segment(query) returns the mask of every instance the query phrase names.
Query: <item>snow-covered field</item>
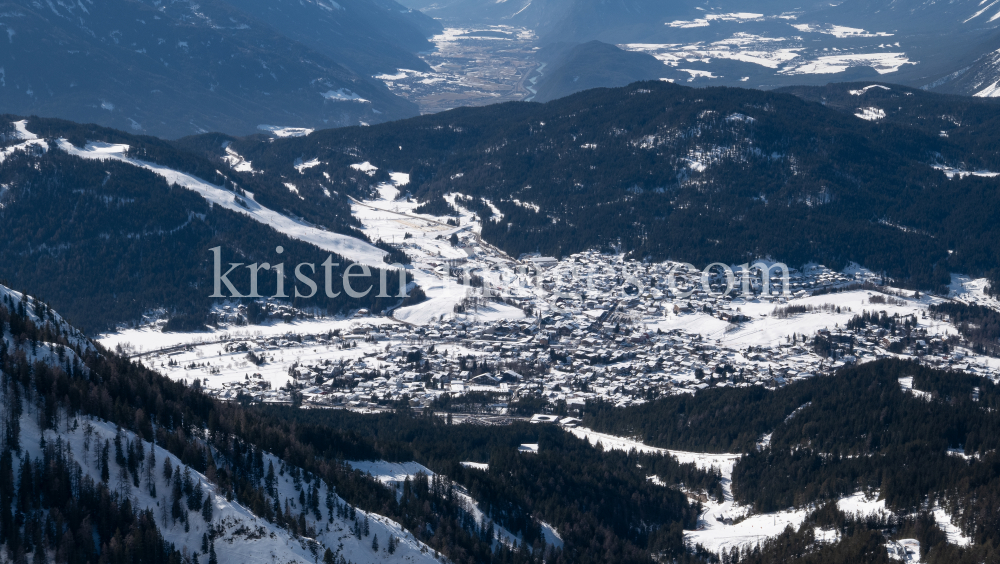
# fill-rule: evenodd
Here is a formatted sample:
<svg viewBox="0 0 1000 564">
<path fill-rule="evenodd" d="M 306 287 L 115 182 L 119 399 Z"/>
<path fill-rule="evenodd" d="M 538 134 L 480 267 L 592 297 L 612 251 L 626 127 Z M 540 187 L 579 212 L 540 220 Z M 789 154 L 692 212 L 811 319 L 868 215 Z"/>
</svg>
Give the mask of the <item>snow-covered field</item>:
<svg viewBox="0 0 1000 564">
<path fill-rule="evenodd" d="M 354 327 L 357 323 L 344 320 L 291 323 L 285 323 L 264 327 L 255 327 L 254 333 L 220 332 L 213 344 L 199 344 L 199 339 L 212 338 L 203 333 L 161 333 L 153 329 L 130 330 L 102 338 L 102 343 L 106 345 L 115 342 L 130 344 L 147 342 L 156 343 L 156 336 L 162 336 L 191 345 L 190 349 L 173 353 L 146 355 L 141 358 L 148 366 L 176 380 L 192 381 L 200 378 L 203 388 L 218 389 L 229 383 L 243 381 L 247 375 L 258 374 L 259 379 L 269 384 L 269 389 L 274 390 L 285 386 L 290 381 L 289 368 L 294 364 L 329 362 L 365 363 L 372 369 L 384 368 L 384 363 L 372 358 L 384 345 L 359 341 L 357 347 L 345 349 L 332 342 L 310 342 L 300 343 L 283 339 L 288 333 L 307 334 L 303 331 L 312 330 L 317 334 L 323 334 L 333 330 Z M 279 338 L 284 346 L 272 348 L 255 347 L 256 352 L 267 356 L 268 362 L 258 366 L 246 360 L 247 351 L 233 352 L 225 350 L 225 344 L 232 340 L 259 338 Z M 166 365 L 173 359 L 175 366 Z"/>
<path fill-rule="evenodd" d="M 475 248 L 480 228 L 475 215 L 463 208 L 457 218 L 460 224 L 456 226 L 446 224 L 446 218 L 414 213 L 419 203 L 398 198 L 409 181 L 408 174 L 391 172 L 393 183 L 378 186 L 380 199 L 355 203 L 351 210 L 364 226 L 362 230 L 370 238 L 401 243 L 413 262 L 413 268 L 407 271 L 430 299 L 421 303 L 397 309 L 393 313 L 393 318 L 412 324 L 424 325 L 454 314 L 454 307 L 468 297 L 470 288 L 446 273 L 448 263 L 461 263 L 466 267 L 481 267 L 487 270 L 491 265 L 474 259 L 465 249 L 451 245 L 449 238 L 454 234 L 459 235 Z M 525 316 L 520 309 L 499 303 L 491 303 L 463 317 L 472 320 L 520 319 Z"/>
<path fill-rule="evenodd" d="M 779 344 L 792 334 L 812 335 L 821 329 L 843 326 L 855 316 L 866 310 L 886 311 L 888 315 L 898 314 L 902 316 L 914 314 L 921 318 L 931 304 L 941 303 L 942 299 L 925 295 L 919 299 L 904 299 L 905 305 L 877 304 L 871 302 L 872 292 L 857 290 L 817 296 L 808 296 L 789 300 L 787 304 L 818 307 L 828 304 L 841 308 L 841 312 L 815 312 L 783 318 L 768 315 L 776 308 L 775 304 L 760 300 L 734 300 L 733 304 L 744 314 L 750 317 L 749 321 L 739 324 L 737 329 L 730 328 L 727 322 L 710 316 L 688 315 L 668 315 L 662 320 L 649 323 L 651 328 L 664 330 L 679 329 L 696 334 L 729 347 L 768 346 Z M 922 319 L 931 335 L 957 335 L 957 330 L 949 323 Z"/>
<path fill-rule="evenodd" d="M 870 67 L 880 74 L 895 73 L 901 66 L 913 63 L 897 42 L 887 44 L 886 39 L 894 34 L 878 31 L 874 32 L 840 25 L 818 25 L 792 22 L 797 18 L 795 14 L 768 15 L 753 13 L 710 13 L 701 18 L 693 20 L 668 22 L 666 26 L 678 29 L 695 28 L 712 28 L 701 32 L 701 41 L 674 43 L 632 43 L 619 45 L 622 49 L 648 53 L 663 61 L 666 66 L 684 70 L 683 66 L 694 62 L 710 64 L 717 59 L 749 63 L 782 75 L 833 74 L 842 72 L 852 67 Z M 717 78 L 710 71 L 698 76 L 706 78 Z"/>
</svg>

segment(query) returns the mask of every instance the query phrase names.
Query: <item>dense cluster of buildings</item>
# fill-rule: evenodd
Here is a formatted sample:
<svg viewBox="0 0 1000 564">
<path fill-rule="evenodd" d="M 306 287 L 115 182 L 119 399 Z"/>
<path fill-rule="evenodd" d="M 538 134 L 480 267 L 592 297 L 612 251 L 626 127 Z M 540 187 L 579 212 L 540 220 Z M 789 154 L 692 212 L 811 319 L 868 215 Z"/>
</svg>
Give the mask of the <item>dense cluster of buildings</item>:
<svg viewBox="0 0 1000 564">
<path fill-rule="evenodd" d="M 474 314 L 453 314 L 431 325 L 415 326 L 385 318 L 359 317 L 344 328 L 321 333 L 235 339 L 225 342 L 215 361 L 208 356 L 185 365 L 193 350 L 180 352 L 171 364 L 188 370 L 187 375 L 217 382 L 207 388 L 222 398 L 363 410 L 394 409 L 407 405 L 415 409 L 450 409 L 503 414 L 512 403 L 537 397 L 570 413 L 597 398 L 622 407 L 669 394 L 694 393 L 713 386 L 782 386 L 799 379 L 828 374 L 845 365 L 894 355 L 919 358 L 933 366 L 993 374 L 994 370 L 980 357 L 970 356 L 959 336 L 935 329 L 921 313 L 918 300 L 896 300 L 891 328 L 855 322 L 849 330 L 843 321 L 855 315 L 843 297 L 869 296 L 873 309 L 884 303 L 863 275 L 844 275 L 819 266 L 789 273 L 790 296 L 731 293 L 723 298 L 724 277 L 709 278 L 709 289 L 699 287 L 701 274 L 678 276 L 675 290 L 667 281 L 670 265 L 627 262 L 616 256 L 582 252 L 535 272 L 534 286 L 510 277 L 508 285 L 494 284 L 494 300 L 515 304 L 531 314 L 520 319 L 477 320 Z M 751 328 L 768 324 L 793 328 L 780 337 L 750 338 Z M 828 294 L 829 303 L 808 306 L 800 297 Z M 796 334 L 794 326 L 811 315 L 816 329 Z M 761 288 L 759 276 L 750 286 Z"/>
</svg>

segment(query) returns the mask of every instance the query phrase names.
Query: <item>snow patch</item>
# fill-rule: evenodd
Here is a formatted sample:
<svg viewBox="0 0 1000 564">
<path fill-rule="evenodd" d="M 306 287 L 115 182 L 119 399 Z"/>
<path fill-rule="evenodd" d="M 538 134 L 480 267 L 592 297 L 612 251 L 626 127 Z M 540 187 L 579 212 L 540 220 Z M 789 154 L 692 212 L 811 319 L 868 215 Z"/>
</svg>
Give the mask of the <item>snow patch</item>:
<svg viewBox="0 0 1000 564">
<path fill-rule="evenodd" d="M 25 141 L 36 140 L 38 139 L 38 136 L 31 132 L 26 129 L 27 120 L 20 120 L 12 123 L 15 127 L 16 134 L 18 138 Z"/>
<path fill-rule="evenodd" d="M 238 172 L 246 172 L 255 173 L 254 169 L 252 167 L 252 162 L 245 159 L 231 148 L 227 144 L 225 148 L 226 155 L 222 156 L 222 160 L 228 164 L 232 169 Z"/>
<path fill-rule="evenodd" d="M 315 167 L 321 164 L 321 163 L 318 159 L 314 158 L 308 161 L 302 162 L 304 161 L 300 158 L 294 162 L 294 167 L 300 174 L 304 174 L 304 170 Z"/>
<path fill-rule="evenodd" d="M 902 66 L 906 64 L 912 64 L 905 53 L 897 52 L 882 53 L 843 54 L 823 56 L 780 70 L 779 74 L 791 75 L 804 74 L 833 74 L 845 71 L 849 68 L 864 66 L 870 67 L 880 74 L 885 74 L 895 72 Z"/>
<path fill-rule="evenodd" d="M 342 88 L 337 90 L 330 90 L 321 94 L 326 100 L 341 102 L 349 102 L 370 103 L 370 101 L 361 97 L 347 89 Z"/>
<path fill-rule="evenodd" d="M 712 14 L 708 14 L 703 18 L 688 21 L 682 20 L 678 20 L 664 24 L 670 27 L 681 28 L 688 28 L 705 27 L 709 26 L 711 21 L 719 21 L 742 22 L 762 19 L 764 14 L 740 12 L 741 13 Z"/>
<path fill-rule="evenodd" d="M 890 88 L 885 86 L 879 85 L 870 85 L 857 90 L 848 90 L 851 95 L 859 96 L 865 94 L 869 90 L 874 88 L 878 88 L 883 89 L 888 91 L 891 90 Z"/>
<path fill-rule="evenodd" d="M 886 114 L 882 109 L 875 107 L 867 107 L 865 108 L 859 108 L 858 113 L 853 114 L 857 117 L 869 121 L 876 121 L 884 118 Z"/>
<path fill-rule="evenodd" d="M 949 179 L 956 177 L 963 178 L 967 176 L 987 177 L 991 178 L 1000 175 L 1000 173 L 996 172 L 982 170 L 976 171 L 971 171 L 939 164 L 932 165 L 932 168 L 942 171 Z"/>
<path fill-rule="evenodd" d="M 315 130 L 308 128 L 285 127 L 262 124 L 257 126 L 257 130 L 265 131 L 278 138 L 291 137 L 300 137 L 307 136 Z"/>
<path fill-rule="evenodd" d="M 3 163 L 6 158 L 17 151 L 28 151 L 34 147 L 39 149 L 43 152 L 48 151 L 49 145 L 43 140 L 33 138 L 18 144 L 17 144 L 0 149 L 0 163 Z"/>
<path fill-rule="evenodd" d="M 365 173 L 373 177 L 378 168 L 367 161 L 350 165 L 351 168 Z"/>
<path fill-rule="evenodd" d="M 800 32 L 818 33 L 831 35 L 837 38 L 860 38 L 889 37 L 895 34 L 884 32 L 878 32 L 870 33 L 862 29 L 836 25 L 829 25 L 822 27 L 810 24 L 789 24 Z"/>
</svg>

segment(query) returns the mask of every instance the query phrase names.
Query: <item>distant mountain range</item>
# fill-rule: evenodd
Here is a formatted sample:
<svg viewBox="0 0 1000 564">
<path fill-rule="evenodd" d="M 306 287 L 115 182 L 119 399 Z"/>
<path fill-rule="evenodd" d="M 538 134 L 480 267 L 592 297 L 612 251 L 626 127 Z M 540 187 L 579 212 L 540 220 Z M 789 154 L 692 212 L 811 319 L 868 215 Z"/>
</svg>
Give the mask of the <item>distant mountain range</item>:
<svg viewBox="0 0 1000 564">
<path fill-rule="evenodd" d="M 260 125 L 316 128 L 372 123 L 416 115 L 416 106 L 391 93 L 370 75 L 402 66 L 422 68 L 414 52 L 431 48 L 425 38 L 439 28 L 433 20 L 388 0 L 311 0 L 307 2 L 228 2 L 221 0 L 165 2 L 131 0 L 85 3 L 16 0 L 0 4 L 0 29 L 7 45 L 0 54 L 0 111 L 58 117 L 142 133 L 172 138 L 211 130 L 249 135 Z"/>
<path fill-rule="evenodd" d="M 950 93 L 987 96 L 997 94 L 1000 75 L 997 63 L 1000 41 L 1000 5 L 979 0 L 878 2 L 867 0 L 847 0 L 839 3 L 772 0 L 751 3 L 726 1 L 709 6 L 695 2 L 663 2 L 656 0 L 621 0 L 612 2 L 595 0 L 404 0 L 406 4 L 457 26 L 470 22 L 521 26 L 535 30 L 542 43 L 582 43 L 595 40 L 654 55 L 665 64 L 658 78 L 698 85 L 752 86 L 766 89 L 790 85 L 878 79 Z M 606 64 L 600 60 L 594 60 L 595 67 Z M 635 73 L 634 79 L 647 78 Z"/>
</svg>

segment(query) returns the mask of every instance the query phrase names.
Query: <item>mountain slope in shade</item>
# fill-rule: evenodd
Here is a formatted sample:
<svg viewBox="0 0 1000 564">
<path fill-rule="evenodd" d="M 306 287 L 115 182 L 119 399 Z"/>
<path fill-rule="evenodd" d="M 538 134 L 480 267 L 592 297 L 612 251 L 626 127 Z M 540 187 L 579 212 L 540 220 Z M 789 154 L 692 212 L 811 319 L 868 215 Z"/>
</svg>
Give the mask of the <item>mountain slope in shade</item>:
<svg viewBox="0 0 1000 564">
<path fill-rule="evenodd" d="M 1000 32 L 977 46 L 973 52 L 977 56 L 967 64 L 955 69 L 941 77 L 922 85 L 921 88 L 936 92 L 983 97 L 1000 97 Z"/>
<path fill-rule="evenodd" d="M 642 80 L 655 80 L 666 74 L 667 70 L 661 62 L 648 54 L 624 51 L 615 46 L 597 41 L 592 41 L 583 44 L 572 46 L 561 44 L 549 46 L 539 52 L 539 59 L 547 65 L 540 71 L 541 77 L 534 86 L 537 92 L 531 99 L 535 101 L 544 102 L 596 87 L 618 87 Z"/>
<path fill-rule="evenodd" d="M 858 117 L 863 116 L 884 126 L 902 126 L 962 148 L 954 153 L 956 159 L 948 163 L 959 168 L 947 169 L 941 155 L 929 154 L 928 159 L 940 161 L 943 170 L 962 170 L 961 174 L 990 174 L 999 167 L 996 161 L 983 162 L 979 157 L 991 157 L 997 131 L 1000 130 L 1000 100 L 956 95 L 945 95 L 883 82 L 858 82 L 854 83 L 835 83 L 822 86 L 801 86 L 782 88 L 777 91 L 795 95 L 806 100 L 820 103 L 827 107 Z"/>
<path fill-rule="evenodd" d="M 392 0 L 310 0 L 306 2 L 295 0 L 226 0 L 236 9 L 267 23 L 282 34 L 325 55 L 364 76 L 370 76 L 384 72 L 395 72 L 398 68 L 429 70 L 427 64 L 413 53 L 434 49 L 427 38 L 441 31 L 442 27 L 438 22 L 418 11 L 408 9 Z"/>
<path fill-rule="evenodd" d="M 264 23 L 221 1 L 160 3 L 120 0 L 90 4 L 64 2 L 44 4 L 19 0 L 0 4 L 0 27 L 5 30 L 7 47 L 0 53 L 0 94 L 4 111 L 64 118 L 112 126 L 123 130 L 173 137 L 212 130 L 249 135 L 261 124 L 306 127 L 331 127 L 375 122 L 416 115 L 416 106 L 390 93 L 383 85 L 351 71 L 328 56 L 285 37 Z"/>
</svg>

